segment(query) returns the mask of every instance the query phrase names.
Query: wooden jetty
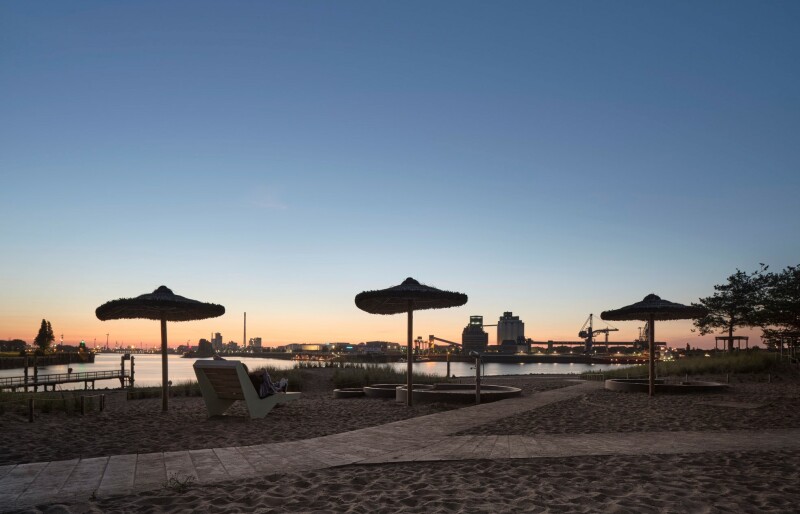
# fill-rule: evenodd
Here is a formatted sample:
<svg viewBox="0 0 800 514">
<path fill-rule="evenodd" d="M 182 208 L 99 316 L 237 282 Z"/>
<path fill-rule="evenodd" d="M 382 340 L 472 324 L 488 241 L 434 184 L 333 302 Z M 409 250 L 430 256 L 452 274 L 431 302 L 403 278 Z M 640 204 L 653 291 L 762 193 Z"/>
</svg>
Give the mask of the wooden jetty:
<svg viewBox="0 0 800 514">
<path fill-rule="evenodd" d="M 0 390 L 9 389 L 13 392 L 23 388 L 26 393 L 32 387 L 35 393 L 39 387 L 43 387 L 46 392 L 49 386 L 54 392 L 57 385 L 68 383 L 84 383 L 84 390 L 88 390 L 91 383 L 91 389 L 95 390 L 95 381 L 102 380 L 116 379 L 120 381 L 120 388 L 133 387 L 134 383 L 135 366 L 134 357 L 129 354 L 123 354 L 120 360 L 120 370 L 115 370 L 80 372 L 72 372 L 71 367 L 67 373 L 47 374 L 42 375 L 38 373 L 37 358 L 33 359 L 33 375 L 30 374 L 26 365 L 23 376 L 9 377 L 0 377 Z M 126 370 L 125 361 L 130 361 L 130 367 Z"/>
<path fill-rule="evenodd" d="M 95 381 L 100 380 L 118 379 L 122 388 L 132 386 L 133 382 L 133 374 L 128 370 L 112 370 L 110 371 L 100 371 L 69 373 L 50 374 L 29 376 L 5 377 L 0 378 L 0 390 L 7 389 L 14 391 L 18 389 L 24 389 L 27 391 L 32 386 L 36 392 L 39 387 L 43 387 L 46 392 L 49 386 L 54 392 L 57 385 L 68 383 L 84 383 L 84 390 L 89 389 L 89 384 L 91 384 L 91 389 L 95 389 Z"/>
</svg>

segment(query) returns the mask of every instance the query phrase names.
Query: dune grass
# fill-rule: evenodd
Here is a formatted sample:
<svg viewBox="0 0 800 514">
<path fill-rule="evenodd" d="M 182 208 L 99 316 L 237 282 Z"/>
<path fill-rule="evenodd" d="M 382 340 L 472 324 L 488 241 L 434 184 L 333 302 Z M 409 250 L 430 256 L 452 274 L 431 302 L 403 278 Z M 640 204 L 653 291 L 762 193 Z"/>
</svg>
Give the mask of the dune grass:
<svg viewBox="0 0 800 514">
<path fill-rule="evenodd" d="M 170 387 L 169 397 L 184 397 L 201 396 L 201 392 L 197 381 L 188 380 L 175 383 Z M 156 398 L 161 398 L 161 385 L 156 386 L 140 387 L 137 386 L 127 389 L 127 399 L 130 400 Z"/>
<path fill-rule="evenodd" d="M 737 374 L 798 374 L 786 361 L 781 361 L 776 354 L 762 351 L 744 351 L 731 354 L 723 353 L 708 357 L 700 356 L 693 356 L 682 358 L 672 361 L 656 363 L 656 376 L 691 376 Z M 604 372 L 605 378 L 619 378 L 648 376 L 648 366 L 644 364 L 622 369 Z"/>
<path fill-rule="evenodd" d="M 304 378 L 316 368 L 325 368 L 334 367 L 333 376 L 333 384 L 335 388 L 350 387 L 362 387 L 366 385 L 381 383 L 406 383 L 406 375 L 405 371 L 397 371 L 391 366 L 385 364 L 337 363 L 337 365 L 301 365 L 291 369 L 278 369 L 267 367 L 254 368 L 251 372 L 266 369 L 275 381 L 284 377 L 288 379 L 291 391 L 304 391 Z M 189 396 L 202 396 L 197 381 L 186 381 L 173 384 L 170 393 L 172 397 Z M 158 386 L 141 388 L 136 387 L 128 391 L 128 399 L 153 398 L 159 398 L 162 389 Z M 447 381 L 444 377 L 428 374 L 414 373 L 414 382 L 427 384 Z"/>
<path fill-rule="evenodd" d="M 335 388 L 343 388 L 362 387 L 367 385 L 384 383 L 393 384 L 399 384 L 406 383 L 406 373 L 396 370 L 392 367 L 387 365 L 369 364 L 356 364 L 354 365 L 336 369 L 333 376 L 333 380 Z M 413 373 L 413 379 L 414 383 L 424 383 L 429 384 L 446 381 L 445 377 L 429 374 Z"/>
</svg>

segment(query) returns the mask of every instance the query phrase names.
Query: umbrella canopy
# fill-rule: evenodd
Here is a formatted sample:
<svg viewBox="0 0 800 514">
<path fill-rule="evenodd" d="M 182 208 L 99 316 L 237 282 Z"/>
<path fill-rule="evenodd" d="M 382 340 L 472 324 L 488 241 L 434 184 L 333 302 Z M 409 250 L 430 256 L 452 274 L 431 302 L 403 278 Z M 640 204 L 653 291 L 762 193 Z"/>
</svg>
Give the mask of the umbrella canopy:
<svg viewBox="0 0 800 514">
<path fill-rule="evenodd" d="M 360 292 L 355 298 L 356 306 L 364 311 L 375 314 L 396 314 L 406 312 L 408 316 L 407 367 L 407 405 L 412 406 L 413 386 L 412 380 L 413 364 L 413 345 L 412 341 L 413 327 L 413 310 L 419 310 L 455 307 L 466 304 L 468 299 L 467 295 L 462 293 L 440 290 L 433 287 L 424 285 L 409 277 L 399 285 L 380 290 Z"/>
<path fill-rule="evenodd" d="M 165 286 L 161 286 L 152 293 L 144 294 L 134 298 L 121 299 L 109 301 L 96 309 L 96 316 L 103 321 L 114 319 L 146 319 L 161 320 L 163 316 L 168 321 L 189 321 L 221 316 L 225 313 L 225 308 L 220 305 L 193 300 L 175 294 Z"/>
<path fill-rule="evenodd" d="M 707 314 L 707 310 L 701 307 L 683 305 L 665 300 L 654 294 L 649 294 L 641 301 L 618 309 L 601 312 L 601 319 L 605 320 L 620 321 L 640 320 L 649 321 L 651 318 L 655 320 L 673 320 L 694 319 L 702 317 Z"/>
<path fill-rule="evenodd" d="M 618 309 L 601 312 L 601 319 L 605 320 L 618 321 L 643 320 L 648 322 L 649 364 L 649 395 L 653 396 L 655 392 L 655 375 L 654 370 L 655 336 L 654 321 L 659 320 L 673 320 L 694 319 L 706 316 L 708 311 L 704 308 L 697 306 L 688 306 L 664 300 L 654 294 L 649 294 L 641 301 Z"/>
<path fill-rule="evenodd" d="M 114 319 L 152 319 L 161 321 L 162 365 L 162 407 L 164 411 L 168 410 L 168 389 L 167 340 L 166 321 L 186 321 L 197 320 L 221 316 L 225 313 L 225 308 L 221 305 L 206 303 L 176 295 L 166 286 L 161 286 L 152 293 L 141 295 L 135 298 L 127 298 L 109 301 L 96 309 L 96 316 L 103 321 Z"/>
<path fill-rule="evenodd" d="M 466 304 L 468 299 L 467 294 L 440 290 L 436 288 L 421 284 L 410 276 L 399 285 L 381 290 L 363 292 L 356 295 L 355 300 L 357 307 L 367 312 L 375 314 L 393 314 L 404 313 L 408 311 L 408 301 L 412 300 L 414 304 L 414 310 L 436 309 L 460 306 Z"/>
</svg>

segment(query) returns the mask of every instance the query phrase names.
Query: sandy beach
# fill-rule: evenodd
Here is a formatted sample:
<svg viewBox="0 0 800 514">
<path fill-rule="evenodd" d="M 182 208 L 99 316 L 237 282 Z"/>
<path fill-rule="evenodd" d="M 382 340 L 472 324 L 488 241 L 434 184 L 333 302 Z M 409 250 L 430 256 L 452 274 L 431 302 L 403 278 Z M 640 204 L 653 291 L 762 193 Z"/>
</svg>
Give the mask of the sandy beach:
<svg viewBox="0 0 800 514">
<path fill-rule="evenodd" d="M 190 487 L 182 493 L 170 488 L 124 496 L 31 507 L 19 512 L 612 512 L 792 512 L 800 497 L 796 485 L 800 476 L 800 451 L 764 451 L 665 455 L 603 456 L 501 460 L 479 460 L 347 466 L 295 473 L 276 473 L 241 481 Z M 272 411 L 264 420 L 247 420 L 243 417 L 207 418 L 201 398 L 173 398 L 170 412 L 161 414 L 158 400 L 114 401 L 104 413 L 94 413 L 83 418 L 49 413 L 30 423 L 18 416 L 4 416 L 0 422 L 5 434 L 20 434 L 13 445 L 5 445 L 0 453 L 1 464 L 6 464 L 120 454 L 249 445 L 303 439 L 358 429 L 455 408 L 446 404 L 419 405 L 410 409 L 392 401 L 365 399 L 332 400 L 329 371 L 312 370 L 302 399 Z M 728 392 L 717 394 L 654 397 L 598 390 L 469 429 L 469 434 L 517 435 L 684 431 L 715 432 L 777 428 L 800 428 L 800 382 L 786 379 L 772 383 L 734 382 Z M 562 378 L 534 376 L 492 378 L 487 382 L 521 386 L 526 395 L 575 383 Z"/>
<path fill-rule="evenodd" d="M 38 414 L 35 423 L 29 423 L 25 413 L 7 414 L 0 418 L 1 433 L 25 434 L 12 445 L 4 445 L 0 450 L 0 465 L 14 463 L 59 460 L 137 453 L 240 446 L 306 439 L 350 431 L 455 408 L 459 405 L 438 403 L 414 405 L 411 409 L 392 400 L 357 398 L 333 400 L 333 369 L 317 368 L 304 371 L 302 397 L 297 401 L 278 406 L 263 419 L 250 420 L 242 403 L 235 404 L 224 417 L 209 418 L 202 397 L 171 397 L 169 412 L 162 412 L 160 398 L 124 401 L 124 394 L 109 398 L 105 413 L 94 412 L 84 417 L 56 412 Z M 525 394 L 568 385 L 564 378 L 544 378 L 519 381 Z M 510 379 L 501 379 L 505 384 Z"/>
</svg>

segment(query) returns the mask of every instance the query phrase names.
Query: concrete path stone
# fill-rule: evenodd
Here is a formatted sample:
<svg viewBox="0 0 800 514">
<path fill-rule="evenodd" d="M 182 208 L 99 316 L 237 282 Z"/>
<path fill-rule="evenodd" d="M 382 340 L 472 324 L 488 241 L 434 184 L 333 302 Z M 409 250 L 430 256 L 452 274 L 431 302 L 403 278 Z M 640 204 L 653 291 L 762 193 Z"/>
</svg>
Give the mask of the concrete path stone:
<svg viewBox="0 0 800 514">
<path fill-rule="evenodd" d="M 26 493 L 30 486 L 34 481 L 40 472 L 48 466 L 48 463 L 19 464 L 9 471 L 0 482 L 0 511 L 9 510 L 14 507 L 19 498 Z M 49 495 L 49 490 L 36 489 L 33 496 L 28 496 L 29 500 L 36 497 L 36 493 L 43 495 Z"/>
<path fill-rule="evenodd" d="M 190 477 L 196 481 L 199 475 L 195 468 L 190 455 L 188 451 L 164 452 L 164 461 L 167 479 L 174 477 L 179 480 L 185 480 Z"/>
<path fill-rule="evenodd" d="M 203 483 L 214 483 L 232 478 L 230 477 L 212 449 L 205 449 L 203 450 L 190 450 L 189 453 L 192 463 L 198 474 L 198 482 Z"/>
<path fill-rule="evenodd" d="M 149 453 L 147 454 L 139 454 L 137 458 L 134 485 L 134 490 L 148 490 L 157 488 L 163 486 L 167 479 L 165 462 L 163 453 Z"/>
<path fill-rule="evenodd" d="M 76 494 L 86 494 L 87 496 L 93 493 L 98 489 L 110 457 L 98 457 L 96 458 L 81 459 L 74 468 L 63 486 L 60 490 L 61 493 Z"/>
<path fill-rule="evenodd" d="M 235 447 L 230 448 L 215 448 L 214 452 L 230 476 L 256 476 L 256 470 L 249 463 L 241 451 Z"/>
<path fill-rule="evenodd" d="M 601 382 L 577 382 L 575 386 L 395 422 L 380 426 L 305 440 L 250 446 L 129 455 L 0 466 L 0 511 L 73 499 L 84 500 L 94 495 L 101 497 L 158 489 L 172 476 L 182 481 L 191 476 L 200 484 L 253 478 L 264 475 L 360 464 L 454 460 L 538 458 L 592 455 L 631 455 L 745 451 L 800 450 L 800 429 L 704 432 L 648 432 L 576 434 L 498 435 L 451 435 L 505 417 L 582 395 L 602 387 Z"/>
<path fill-rule="evenodd" d="M 137 460 L 137 455 L 132 454 L 127 455 L 111 456 L 108 463 L 97 493 L 97 497 L 102 497 L 121 494 L 129 494 L 133 492 L 134 481 L 135 477 Z"/>
<path fill-rule="evenodd" d="M 15 466 L 14 464 L 9 464 L 11 465 L 6 465 L 0 466 L 0 479 L 1 479 L 7 475 Z"/>
<path fill-rule="evenodd" d="M 24 502 L 30 501 L 37 498 L 37 491 L 50 491 L 49 497 L 53 499 L 57 499 L 60 491 L 63 487 L 71 474 L 78 465 L 79 459 L 51 462 L 41 471 L 23 494 L 19 497 L 19 501 Z"/>
</svg>

